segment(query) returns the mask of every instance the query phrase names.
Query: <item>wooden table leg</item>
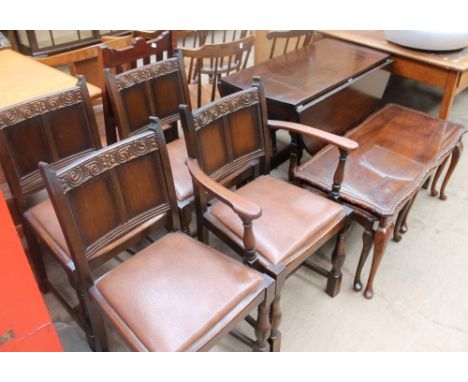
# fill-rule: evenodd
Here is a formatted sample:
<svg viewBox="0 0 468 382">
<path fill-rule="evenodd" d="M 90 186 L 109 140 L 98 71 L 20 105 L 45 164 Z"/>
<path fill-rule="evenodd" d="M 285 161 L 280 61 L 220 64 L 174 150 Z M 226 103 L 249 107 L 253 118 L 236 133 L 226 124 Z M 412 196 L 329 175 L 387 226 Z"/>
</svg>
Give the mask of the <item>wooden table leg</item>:
<svg viewBox="0 0 468 382">
<path fill-rule="evenodd" d="M 445 195 L 445 190 L 449 180 L 453 172 L 457 165 L 463 149 L 463 145 L 462 142 L 459 142 L 452 152 L 452 155 L 450 165 L 448 169 L 441 187 L 439 198 L 442 200 L 446 200 L 447 198 L 446 193 Z"/>
<path fill-rule="evenodd" d="M 366 261 L 372 247 L 374 236 L 374 231 L 371 226 L 369 227 L 365 227 L 362 237 L 363 245 L 356 272 L 354 282 L 354 291 L 361 291 L 362 289 L 361 275 L 363 267 Z"/>
<path fill-rule="evenodd" d="M 456 92 L 456 90 L 460 75 L 460 73 L 455 71 L 449 71 L 446 82 L 444 96 L 442 102 L 440 106 L 439 117 L 443 119 L 447 119 L 450 113 L 453 102 Z"/>
<path fill-rule="evenodd" d="M 379 225 L 375 232 L 374 239 L 374 247 L 373 258 L 371 268 L 367 285 L 364 292 L 364 296 L 368 299 L 370 299 L 374 296 L 373 284 L 375 277 L 378 268 L 385 251 L 387 245 L 392 234 L 394 227 L 393 223 L 387 226 L 387 218 L 382 218 L 379 223 Z"/>
<path fill-rule="evenodd" d="M 419 192 L 416 192 L 412 199 L 408 208 L 409 209 L 407 209 L 400 227 L 399 226 L 400 233 L 404 234 L 408 231 L 407 220 L 409 213 L 417 197 L 418 193 Z"/>
<path fill-rule="evenodd" d="M 438 194 L 437 188 L 436 188 L 438 180 L 440 176 L 448 161 L 450 155 L 448 155 L 439 166 L 435 174 L 434 178 L 432 182 L 431 191 L 431 196 L 437 196 Z"/>
<path fill-rule="evenodd" d="M 410 200 L 400 212 L 398 215 L 395 225 L 395 228 L 393 233 L 393 237 L 394 241 L 398 242 L 402 240 L 402 235 L 401 229 L 407 213 L 411 205 L 412 200 Z"/>
</svg>

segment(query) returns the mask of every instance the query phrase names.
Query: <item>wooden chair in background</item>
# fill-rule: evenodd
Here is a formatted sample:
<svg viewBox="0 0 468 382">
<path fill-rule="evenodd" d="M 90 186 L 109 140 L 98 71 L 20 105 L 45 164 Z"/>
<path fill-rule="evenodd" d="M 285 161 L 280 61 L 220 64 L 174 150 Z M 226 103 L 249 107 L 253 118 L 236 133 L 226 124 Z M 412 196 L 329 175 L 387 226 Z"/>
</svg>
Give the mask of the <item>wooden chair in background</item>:
<svg viewBox="0 0 468 382">
<path fill-rule="evenodd" d="M 114 49 L 104 46 L 99 47 L 98 58 L 100 67 L 104 69 L 109 68 L 115 75 L 135 68 L 139 65 L 144 65 L 148 64 L 152 61 L 158 61 L 173 56 L 173 50 L 172 33 L 169 31 L 164 31 L 155 39 L 146 41 L 143 37 L 138 37 L 132 41 L 132 45 L 126 48 L 118 49 Z M 117 141 L 115 118 L 110 105 L 104 78 L 100 85 L 102 92 L 105 126 L 108 145 Z M 172 133 L 177 137 L 177 130 L 173 128 Z"/>
<path fill-rule="evenodd" d="M 112 74 L 109 69 L 105 69 L 106 85 L 108 90 L 111 104 L 115 114 L 119 134 L 120 138 L 126 138 L 147 129 L 150 123 L 149 116 L 155 116 L 161 119 L 164 128 L 171 127 L 176 130 L 180 119 L 179 110 L 179 104 L 190 104 L 190 96 L 185 75 L 184 62 L 180 51 L 176 51 L 175 57 L 147 65 L 116 75 Z M 169 141 L 167 146 L 175 187 L 177 202 L 179 208 L 182 231 L 186 233 L 190 233 L 190 226 L 193 207 L 193 189 L 192 180 L 185 164 L 187 157 L 186 147 L 183 137 Z"/>
<path fill-rule="evenodd" d="M 107 350 L 105 329 L 101 314 L 105 316 L 133 351 L 190 351 L 207 350 L 232 329 L 254 309 L 258 307 L 258 318 L 254 324 L 257 339 L 250 342 L 255 350 L 267 351 L 270 331 L 269 313 L 274 291 L 273 280 L 239 263 L 225 255 L 183 234 L 174 232 L 177 228 L 176 200 L 162 128 L 155 127 L 96 152 L 56 172 L 45 164 L 41 164 L 41 172 L 57 214 L 79 278 L 79 284 L 84 295 L 96 337 L 98 350 Z M 95 280 L 89 264 L 103 262 L 116 255 L 123 249 L 141 240 L 153 229 L 166 225 L 170 232 L 130 258 Z"/>
<path fill-rule="evenodd" d="M 272 40 L 272 44 L 269 57 L 271 59 L 278 55 L 277 53 L 278 43 L 279 45 L 283 44 L 282 50 L 281 54 L 285 54 L 290 51 L 293 46 L 293 51 L 306 46 L 313 42 L 314 31 L 300 30 L 291 30 L 287 31 L 269 31 L 267 34 L 267 39 Z"/>
<path fill-rule="evenodd" d="M 217 83 L 219 78 L 238 71 L 246 67 L 254 42 L 255 37 L 253 35 L 231 42 L 215 44 L 207 44 L 197 48 L 181 48 L 184 58 L 194 59 L 193 70 L 189 70 L 188 77 L 189 81 L 195 80 L 197 84 L 189 85 L 193 105 L 199 107 L 203 104 L 214 100 L 217 96 Z"/>
<path fill-rule="evenodd" d="M 181 106 L 181 117 L 189 158 L 187 164 L 193 178 L 197 213 L 198 240 L 208 243 L 208 228 L 242 257 L 245 263 L 273 277 L 276 281 L 276 294 L 271 313 L 272 327 L 271 342 L 274 350 L 280 345 L 280 333 L 278 329 L 281 313 L 279 301 L 282 288 L 287 277 L 303 264 L 327 278 L 327 293 L 333 297 L 339 292 L 342 276 L 341 268 L 345 255 L 344 242 L 349 213 L 348 209 L 335 202 L 339 197 L 340 185 L 343 179 L 346 156 L 340 158 L 333 182 L 333 200 L 329 199 L 268 175 L 270 162 L 269 127 L 282 128 L 319 139 L 339 147 L 342 152 L 349 152 L 359 147 L 354 141 L 303 125 L 277 121 L 268 122 L 264 91 L 259 78 L 254 78 L 254 87 L 225 97 L 192 112 L 187 105 Z M 338 236 L 332 256 L 332 267 L 330 271 L 305 261 L 334 235 Z M 237 185 L 237 191 L 228 190 L 232 185 Z M 212 202 L 214 196 L 218 201 Z"/>
<path fill-rule="evenodd" d="M 44 190 L 44 184 L 37 168 L 39 162 L 44 161 L 51 163 L 51 168 L 56 169 L 84 156 L 101 147 L 95 117 L 84 78 L 80 76 L 77 85 L 73 88 L 25 102 L 0 111 L 0 158 L 23 228 L 28 247 L 27 252 L 35 272 L 40 288 L 44 293 L 51 289 L 69 312 L 88 334 L 89 326 L 85 319 L 83 295 L 79 293 L 75 271 L 68 247 L 49 198 L 36 204 L 33 199 L 39 191 Z M 49 282 L 40 249 L 39 243 L 43 245 L 54 257 L 66 272 L 69 280 L 76 292 L 79 303 L 77 307 L 71 306 L 70 299 L 66 297 Z"/>
</svg>

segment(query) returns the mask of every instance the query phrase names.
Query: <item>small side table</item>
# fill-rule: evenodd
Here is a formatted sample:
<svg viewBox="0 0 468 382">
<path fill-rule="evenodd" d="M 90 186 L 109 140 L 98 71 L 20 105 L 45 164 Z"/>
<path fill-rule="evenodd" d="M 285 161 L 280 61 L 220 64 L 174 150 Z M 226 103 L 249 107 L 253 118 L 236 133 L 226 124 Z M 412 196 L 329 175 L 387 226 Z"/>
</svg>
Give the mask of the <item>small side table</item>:
<svg viewBox="0 0 468 382">
<path fill-rule="evenodd" d="M 387 244 L 392 234 L 396 241 L 401 240 L 401 235 L 407 231 L 407 217 L 418 192 L 429 177 L 436 171 L 433 186 L 433 191 L 443 168 L 451 157 L 450 164 L 440 191 L 440 198 L 446 200 L 445 189 L 461 155 L 462 147 L 461 139 L 466 130 L 463 126 L 440 119 L 421 112 L 390 104 L 369 117 L 360 125 L 345 135 L 358 142 L 360 147 L 347 158 L 344 180 L 340 192 L 340 201 L 353 209 L 353 218 L 364 227 L 363 246 L 355 277 L 354 288 L 358 291 L 362 289 L 361 272 L 370 250 L 374 246 L 373 259 L 370 274 L 364 294 L 366 298 L 372 298 L 374 294 L 373 283 Z M 294 177 L 297 183 L 310 186 L 328 194 L 339 156 L 336 147 L 327 146 L 306 162 L 294 169 Z"/>
</svg>

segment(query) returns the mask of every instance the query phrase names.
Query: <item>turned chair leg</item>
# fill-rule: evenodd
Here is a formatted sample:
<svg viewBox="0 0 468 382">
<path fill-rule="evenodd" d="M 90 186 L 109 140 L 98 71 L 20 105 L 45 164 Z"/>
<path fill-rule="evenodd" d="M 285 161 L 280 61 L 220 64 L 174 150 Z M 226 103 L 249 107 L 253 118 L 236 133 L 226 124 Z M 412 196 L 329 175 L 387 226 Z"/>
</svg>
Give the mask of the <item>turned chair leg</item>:
<svg viewBox="0 0 468 382">
<path fill-rule="evenodd" d="M 280 305 L 280 295 L 277 295 L 273 301 L 271 308 L 270 316 L 271 324 L 271 334 L 269 340 L 271 348 L 271 351 L 276 352 L 280 352 L 281 342 L 281 333 L 279 329 L 280 324 L 282 316 Z"/>
<path fill-rule="evenodd" d="M 361 279 L 361 275 L 363 267 L 367 259 L 373 244 L 374 231 L 371 229 L 365 229 L 362 236 L 363 245 L 362 250 L 356 272 L 355 276 L 354 285 L 354 291 L 361 291 L 363 286 Z"/>
<path fill-rule="evenodd" d="M 447 198 L 445 191 L 446 187 L 451 176 L 457 165 L 463 149 L 463 145 L 461 142 L 453 149 L 452 154 L 451 161 L 443 182 L 441 188 L 439 198 L 442 200 L 446 200 Z"/>
<path fill-rule="evenodd" d="M 29 227 L 27 223 L 23 219 L 22 225 L 24 234 L 27 242 L 28 248 L 26 252 L 28 256 L 30 263 L 34 271 L 34 274 L 40 290 L 42 294 L 48 293 L 50 289 L 46 270 L 42 253 L 38 242 L 36 238 Z"/>
<path fill-rule="evenodd" d="M 184 207 L 179 210 L 180 214 L 181 228 L 182 232 L 190 236 L 191 235 L 190 230 L 190 225 L 192 220 L 192 216 L 190 208 L 187 206 Z"/>
<path fill-rule="evenodd" d="M 346 227 L 340 231 L 337 236 L 336 243 L 332 256 L 332 269 L 329 273 L 327 284 L 326 292 L 329 296 L 334 297 L 339 293 L 342 281 L 342 273 L 341 269 L 343 265 L 345 258 L 345 239 L 346 235 L 347 227 Z"/>
<path fill-rule="evenodd" d="M 83 324 L 88 343 L 92 350 L 96 351 L 97 347 L 95 335 L 93 328 L 93 324 L 91 319 L 91 315 L 89 309 L 89 305 L 85 293 L 81 290 L 79 286 L 72 284 L 74 286 L 75 290 L 79 303 L 79 310 L 78 315 Z"/>
<path fill-rule="evenodd" d="M 271 334 L 270 311 L 270 306 L 266 305 L 266 301 L 259 305 L 258 310 L 258 317 L 256 326 L 255 330 L 256 340 L 254 351 L 264 352 L 268 351 L 269 347 L 268 340 Z"/>
<path fill-rule="evenodd" d="M 91 326 L 93 334 L 94 351 L 99 352 L 108 352 L 108 342 L 104 319 L 101 313 L 93 302 L 88 300 L 87 302 L 90 319 Z"/>
</svg>

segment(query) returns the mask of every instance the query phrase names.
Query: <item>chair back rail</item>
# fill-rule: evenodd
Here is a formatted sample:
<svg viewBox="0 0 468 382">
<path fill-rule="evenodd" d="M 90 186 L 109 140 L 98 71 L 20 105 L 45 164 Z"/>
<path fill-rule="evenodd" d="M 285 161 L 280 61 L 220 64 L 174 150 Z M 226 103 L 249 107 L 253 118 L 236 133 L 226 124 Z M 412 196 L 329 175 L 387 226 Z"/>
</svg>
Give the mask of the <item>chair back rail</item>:
<svg viewBox="0 0 468 382">
<path fill-rule="evenodd" d="M 199 48 L 183 48 L 182 51 L 184 57 L 194 60 L 195 64 L 189 68 L 188 79 L 196 79 L 197 89 L 197 107 L 202 106 L 202 83 L 205 79 L 204 77 L 208 77 L 208 83 L 211 83 L 210 101 L 213 101 L 216 97 L 217 82 L 221 76 L 228 76 L 228 75 L 246 68 L 249 57 L 254 43 L 255 37 L 252 35 L 230 42 L 204 45 Z"/>
<path fill-rule="evenodd" d="M 284 46 L 283 50 L 281 54 L 287 54 L 289 46 L 294 46 L 293 50 L 296 50 L 300 48 L 309 45 L 313 41 L 313 37 L 314 31 L 308 30 L 290 30 L 288 31 L 269 31 L 267 34 L 267 39 L 272 40 L 272 44 L 269 58 L 272 59 L 275 55 L 275 49 L 276 51 L 278 41 L 284 41 Z"/>
</svg>

